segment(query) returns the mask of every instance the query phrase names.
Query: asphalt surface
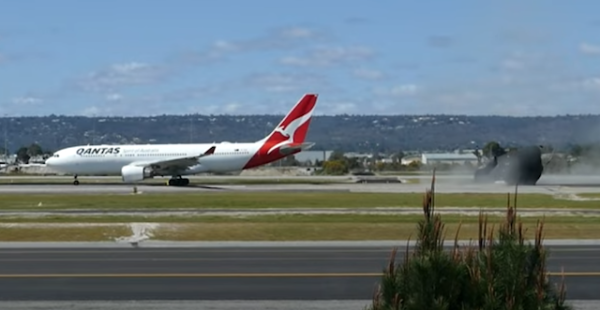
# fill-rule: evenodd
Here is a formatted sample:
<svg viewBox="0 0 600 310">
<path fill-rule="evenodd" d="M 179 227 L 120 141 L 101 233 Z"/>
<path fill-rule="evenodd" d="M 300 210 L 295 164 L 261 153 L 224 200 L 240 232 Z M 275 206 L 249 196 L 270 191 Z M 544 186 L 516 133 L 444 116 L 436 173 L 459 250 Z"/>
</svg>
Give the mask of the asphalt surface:
<svg viewBox="0 0 600 310">
<path fill-rule="evenodd" d="M 0 309 L 5 310 L 9 309 L 14 310 L 63 310 L 67 309 L 72 310 L 76 309 L 95 310 L 163 310 L 167 309 L 188 310 L 206 309 L 215 310 L 290 310 L 364 310 L 366 306 L 371 305 L 371 300 L 321 300 L 317 301 L 295 300 L 283 300 L 279 301 L 263 300 L 217 300 L 195 301 L 162 301 L 150 300 L 148 301 L 37 301 L 39 302 L 16 301 L 0 302 Z M 573 306 L 574 310 L 598 310 L 600 303 L 595 301 L 581 300 L 569 300 L 567 303 Z"/>
<path fill-rule="evenodd" d="M 254 185 L 211 185 L 193 184 L 187 187 L 171 187 L 159 184 L 145 184 L 137 186 L 138 193 L 187 193 L 221 191 L 235 191 L 268 192 L 280 191 L 313 192 L 365 192 L 422 193 L 431 186 L 427 181 L 419 184 L 402 183 L 356 184 L 276 184 Z M 134 186 L 125 184 L 114 184 L 110 185 L 100 184 L 82 184 L 78 186 L 67 184 L 0 184 L 0 194 L 7 194 L 11 193 L 26 194 L 32 193 L 45 194 L 123 194 L 132 193 Z M 563 183 L 557 182 L 540 183 L 535 186 L 520 186 L 517 190 L 521 193 L 553 194 L 562 193 L 568 194 L 585 193 L 600 193 L 600 183 L 572 181 Z M 501 193 L 514 192 L 514 187 L 501 184 L 478 184 L 468 180 L 441 179 L 436 182 L 436 192 L 441 193 Z"/>
<path fill-rule="evenodd" d="M 373 248 L 356 247 L 338 248 L 308 247 L 280 248 L 229 248 L 124 248 L 0 249 L 0 300 L 195 300 L 369 300 L 389 257 L 390 247 Z M 569 299 L 587 300 L 597 298 L 600 290 L 600 246 L 552 246 L 548 268 L 549 272 L 559 272 L 564 267 Z"/>
</svg>

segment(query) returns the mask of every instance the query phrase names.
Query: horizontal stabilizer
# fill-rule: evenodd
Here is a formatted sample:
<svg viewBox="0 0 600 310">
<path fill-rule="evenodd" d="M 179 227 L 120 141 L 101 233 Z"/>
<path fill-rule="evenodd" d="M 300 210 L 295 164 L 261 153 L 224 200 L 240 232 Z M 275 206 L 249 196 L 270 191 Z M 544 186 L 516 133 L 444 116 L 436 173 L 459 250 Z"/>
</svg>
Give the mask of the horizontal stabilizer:
<svg viewBox="0 0 600 310">
<path fill-rule="evenodd" d="M 282 155 L 289 154 L 299 151 L 304 151 L 309 149 L 316 144 L 313 142 L 304 142 L 302 143 L 293 143 L 287 144 L 281 147 L 279 151 Z"/>
</svg>

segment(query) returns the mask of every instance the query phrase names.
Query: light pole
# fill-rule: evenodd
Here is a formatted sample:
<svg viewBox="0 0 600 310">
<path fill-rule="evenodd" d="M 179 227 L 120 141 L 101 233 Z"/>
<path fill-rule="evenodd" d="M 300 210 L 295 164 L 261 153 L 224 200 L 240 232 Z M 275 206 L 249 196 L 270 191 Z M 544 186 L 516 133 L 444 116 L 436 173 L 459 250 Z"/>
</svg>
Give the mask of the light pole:
<svg viewBox="0 0 600 310">
<path fill-rule="evenodd" d="M 8 115 L 6 114 L 4 114 L 4 151 L 5 159 L 8 160 Z"/>
</svg>

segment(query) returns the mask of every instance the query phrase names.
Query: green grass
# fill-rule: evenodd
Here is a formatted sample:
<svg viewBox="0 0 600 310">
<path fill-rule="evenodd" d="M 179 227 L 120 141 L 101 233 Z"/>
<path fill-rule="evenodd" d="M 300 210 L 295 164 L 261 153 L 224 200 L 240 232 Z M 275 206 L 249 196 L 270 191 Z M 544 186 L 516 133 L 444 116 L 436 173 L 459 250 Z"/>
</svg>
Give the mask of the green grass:
<svg viewBox="0 0 600 310">
<path fill-rule="evenodd" d="M 171 216 L 116 215 L 101 215 L 93 216 L 87 215 L 75 216 L 55 215 L 38 217 L 4 216 L 0 218 L 0 223 L 97 223 L 101 224 L 146 222 L 161 223 L 187 223 L 191 224 L 218 223 L 248 223 L 259 224 L 282 223 L 307 224 L 352 223 L 359 225 L 366 224 L 413 224 L 422 219 L 424 215 L 396 215 L 370 214 L 366 215 L 360 214 L 291 214 L 289 215 L 256 215 L 234 216 L 209 216 L 195 215 L 183 216 L 179 215 Z M 546 215 L 545 223 L 568 224 L 600 224 L 600 217 L 576 216 L 562 216 Z M 446 223 L 477 223 L 479 217 L 473 216 L 447 214 L 442 216 Z M 523 223 L 535 223 L 540 217 L 521 217 Z M 500 216 L 489 215 L 490 221 L 499 221 L 504 217 Z"/>
<path fill-rule="evenodd" d="M 125 208 L 133 209 L 208 208 L 231 208 L 250 209 L 273 208 L 334 208 L 405 207 L 420 207 L 423 197 L 421 193 L 366 193 L 280 192 L 194 192 L 196 193 L 142 194 L 106 194 L 102 195 L 88 194 L 6 194 L 0 195 L 0 209 L 33 209 L 37 210 L 52 209 L 121 209 Z M 454 207 L 506 207 L 507 194 L 475 194 L 453 193 L 451 194 L 436 194 L 436 205 Z M 585 208 L 590 209 L 600 207 L 600 201 L 576 201 L 557 199 L 549 195 L 541 194 L 519 194 L 518 205 L 530 208 Z M 41 208 L 37 205 L 42 202 Z"/>
<path fill-rule="evenodd" d="M 582 194 L 577 194 L 577 196 L 588 199 L 600 199 L 600 193 L 580 193 Z M 599 202 L 600 204 L 600 201 L 598 201 Z"/>
<path fill-rule="evenodd" d="M 196 241 L 290 241 L 313 240 L 393 240 L 415 238 L 416 217 L 402 218 L 385 216 L 380 218 L 368 217 L 356 222 L 359 219 L 336 219 L 331 216 L 328 220 L 307 217 L 285 218 L 264 218 L 257 222 L 240 219 L 225 219 L 221 222 L 216 219 L 199 223 L 172 223 L 162 224 L 151 232 L 153 240 Z M 102 226 L 81 226 L 85 221 L 81 218 L 79 223 L 75 226 L 55 227 L 36 224 L 26 227 L 16 225 L 10 227 L 0 226 L 0 241 L 113 241 L 117 238 L 131 236 L 133 231 L 126 225 Z M 594 219 L 579 217 L 547 217 L 545 225 L 546 239 L 600 239 L 599 219 Z M 463 218 L 459 236 L 462 240 L 476 239 L 478 228 L 477 217 Z M 450 222 L 450 217 L 446 217 L 447 240 L 454 238 L 458 225 L 458 217 Z M 531 238 L 538 218 L 523 218 L 526 235 Z M 500 217 L 491 217 L 490 224 L 500 223 Z"/>
</svg>

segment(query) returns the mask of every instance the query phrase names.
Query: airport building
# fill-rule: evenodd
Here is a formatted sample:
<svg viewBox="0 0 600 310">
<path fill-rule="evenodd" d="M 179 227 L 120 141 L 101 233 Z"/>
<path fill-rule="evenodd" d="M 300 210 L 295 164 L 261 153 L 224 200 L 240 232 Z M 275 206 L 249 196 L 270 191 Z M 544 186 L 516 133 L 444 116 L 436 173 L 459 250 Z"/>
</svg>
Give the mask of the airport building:
<svg viewBox="0 0 600 310">
<path fill-rule="evenodd" d="M 318 160 L 319 161 L 326 161 L 330 156 L 333 151 L 326 151 L 306 150 L 308 151 L 303 151 L 294 155 L 294 158 L 301 163 L 305 163 L 309 162 L 313 164 Z"/>
<path fill-rule="evenodd" d="M 0 157 L 0 164 L 12 164 L 16 163 L 16 155 L 7 155 L 1 154 Z"/>
<path fill-rule="evenodd" d="M 409 165 L 413 163 L 421 163 L 422 157 L 423 156 L 412 155 L 410 156 L 406 156 L 401 159 L 401 164 L 404 165 Z"/>
<path fill-rule="evenodd" d="M 477 164 L 478 159 L 474 154 L 470 153 L 423 153 L 421 156 L 421 163 L 425 165 L 446 164 L 463 164 L 468 163 L 473 164 Z"/>
</svg>

